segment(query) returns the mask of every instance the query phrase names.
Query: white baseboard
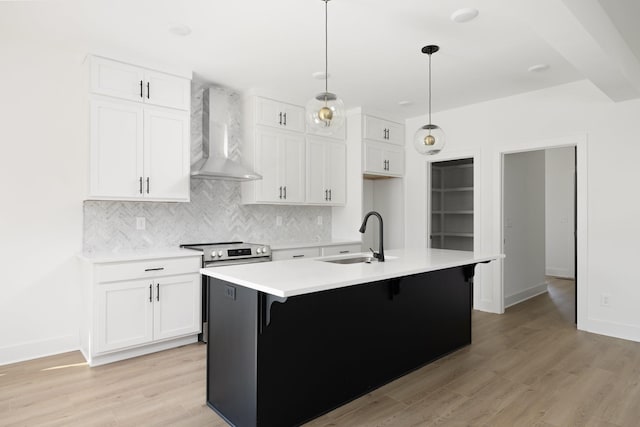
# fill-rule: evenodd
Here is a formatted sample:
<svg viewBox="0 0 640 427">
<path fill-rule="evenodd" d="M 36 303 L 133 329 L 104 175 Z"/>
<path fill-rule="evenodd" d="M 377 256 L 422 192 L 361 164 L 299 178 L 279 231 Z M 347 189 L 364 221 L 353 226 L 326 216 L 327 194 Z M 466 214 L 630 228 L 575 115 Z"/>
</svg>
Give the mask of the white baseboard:
<svg viewBox="0 0 640 427">
<path fill-rule="evenodd" d="M 640 326 L 612 322 L 598 319 L 589 319 L 586 324 L 580 325 L 580 329 L 589 332 L 616 338 L 618 338 L 636 342 L 640 342 Z"/>
<path fill-rule="evenodd" d="M 197 334 L 146 345 L 134 348 L 126 349 L 92 357 L 82 348 L 82 353 L 90 367 L 94 367 L 123 360 L 148 354 L 197 342 L 198 338 Z"/>
<path fill-rule="evenodd" d="M 79 337 L 76 335 L 71 335 L 42 340 L 32 341 L 4 347 L 0 347 L 0 366 L 58 354 L 78 350 L 79 348 Z"/>
<path fill-rule="evenodd" d="M 517 293 L 509 296 L 505 296 L 504 306 L 507 308 L 532 298 L 539 295 L 547 292 L 547 284 L 548 283 L 544 282 Z"/>
<path fill-rule="evenodd" d="M 574 279 L 575 277 L 571 270 L 567 269 L 557 268 L 546 268 L 546 275 L 549 276 L 563 278 L 570 279 Z"/>
</svg>

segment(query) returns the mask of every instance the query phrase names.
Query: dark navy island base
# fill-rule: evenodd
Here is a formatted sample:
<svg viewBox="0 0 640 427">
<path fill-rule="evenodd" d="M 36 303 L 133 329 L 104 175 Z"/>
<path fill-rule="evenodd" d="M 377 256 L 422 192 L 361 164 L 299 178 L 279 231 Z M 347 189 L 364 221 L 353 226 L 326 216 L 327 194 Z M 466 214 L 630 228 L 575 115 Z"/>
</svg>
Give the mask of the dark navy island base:
<svg viewBox="0 0 640 427">
<path fill-rule="evenodd" d="M 209 331 L 207 361 L 207 404 L 233 426 L 293 426 L 300 425 L 445 355 L 471 343 L 472 280 L 475 264 L 285 298 L 281 298 L 221 280 L 209 277 Z"/>
</svg>

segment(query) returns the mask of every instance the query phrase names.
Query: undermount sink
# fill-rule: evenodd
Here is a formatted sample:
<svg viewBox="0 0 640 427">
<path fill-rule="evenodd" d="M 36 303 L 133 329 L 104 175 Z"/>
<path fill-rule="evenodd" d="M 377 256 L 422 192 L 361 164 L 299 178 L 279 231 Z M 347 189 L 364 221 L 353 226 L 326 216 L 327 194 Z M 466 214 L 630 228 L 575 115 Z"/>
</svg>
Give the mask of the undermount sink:
<svg viewBox="0 0 640 427">
<path fill-rule="evenodd" d="M 370 256 L 358 256 L 356 257 L 344 258 L 328 260 L 321 260 L 324 262 L 343 264 L 366 263 L 377 262 L 379 261 L 375 258 Z"/>
</svg>

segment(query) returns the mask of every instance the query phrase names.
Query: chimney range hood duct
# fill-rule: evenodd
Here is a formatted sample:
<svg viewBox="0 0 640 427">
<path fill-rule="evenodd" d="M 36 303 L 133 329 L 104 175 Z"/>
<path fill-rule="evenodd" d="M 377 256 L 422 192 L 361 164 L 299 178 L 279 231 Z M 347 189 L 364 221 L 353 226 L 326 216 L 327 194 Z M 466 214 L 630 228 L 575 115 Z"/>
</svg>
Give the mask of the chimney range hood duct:
<svg viewBox="0 0 640 427">
<path fill-rule="evenodd" d="M 260 180 L 262 176 L 252 171 L 237 161 L 231 159 L 229 151 L 229 125 L 227 119 L 229 115 L 229 97 L 216 88 L 210 88 L 203 90 L 203 158 L 192 165 L 191 174 L 192 178 L 207 179 L 217 179 L 239 181 Z"/>
</svg>

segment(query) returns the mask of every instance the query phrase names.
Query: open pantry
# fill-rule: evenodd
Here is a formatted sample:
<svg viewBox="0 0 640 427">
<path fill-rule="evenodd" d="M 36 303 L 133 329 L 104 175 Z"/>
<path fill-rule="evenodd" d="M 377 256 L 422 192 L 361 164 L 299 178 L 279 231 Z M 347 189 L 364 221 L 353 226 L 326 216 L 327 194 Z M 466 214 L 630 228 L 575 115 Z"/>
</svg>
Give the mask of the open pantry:
<svg viewBox="0 0 640 427">
<path fill-rule="evenodd" d="M 431 196 L 430 247 L 436 248 L 473 251 L 473 242 L 474 232 L 473 228 L 474 218 L 473 194 L 474 190 L 473 174 L 473 158 L 431 163 Z"/>
</svg>

